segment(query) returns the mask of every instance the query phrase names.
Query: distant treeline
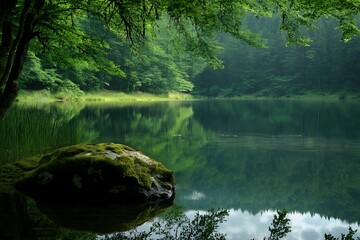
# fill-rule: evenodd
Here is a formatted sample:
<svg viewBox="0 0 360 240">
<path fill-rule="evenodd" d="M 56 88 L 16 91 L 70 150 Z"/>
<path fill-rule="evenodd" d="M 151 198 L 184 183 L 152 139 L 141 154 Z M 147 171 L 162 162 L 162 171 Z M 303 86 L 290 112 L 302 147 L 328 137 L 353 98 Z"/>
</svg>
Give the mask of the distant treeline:
<svg viewBox="0 0 360 240">
<path fill-rule="evenodd" d="M 266 47 L 258 48 L 237 40 L 227 35 L 219 34 L 218 41 L 223 48 L 219 57 L 223 64 L 223 68 L 214 69 L 214 64 L 207 66 L 204 60 L 192 54 L 187 54 L 180 50 L 187 43 L 178 39 L 176 31 L 172 30 L 158 32 L 154 32 L 148 36 L 148 41 L 139 52 L 131 50 L 128 43 L 119 36 L 106 30 L 104 26 L 94 19 L 85 18 L 77 20 L 77 25 L 80 30 L 94 37 L 85 41 L 79 33 L 78 44 L 71 49 L 65 49 L 61 50 L 61 46 L 55 46 L 57 54 L 44 50 L 40 42 L 34 42 L 31 46 L 20 82 L 21 89 L 32 90 L 46 89 L 53 92 L 62 91 L 85 91 L 110 90 L 128 92 L 140 91 L 144 92 L 159 93 L 172 91 L 185 92 L 214 97 L 219 96 L 229 97 L 247 94 L 263 96 L 285 96 L 309 93 L 333 93 L 338 94 L 357 93 L 360 89 L 360 38 L 356 37 L 346 43 L 340 41 L 341 35 L 340 30 L 336 30 L 336 20 L 324 18 L 318 21 L 316 30 L 312 31 L 307 30 L 307 34 L 314 41 L 308 46 L 286 46 L 285 38 L 278 30 L 280 18 L 257 18 L 249 16 L 246 23 L 248 28 L 260 36 L 259 42 Z"/>
<path fill-rule="evenodd" d="M 284 39 L 278 31 L 279 18 L 256 19 L 249 16 L 248 21 L 248 27 L 261 35 L 267 48 L 256 48 L 237 41 L 226 35 L 221 35 L 219 39 L 224 49 L 220 57 L 224 64 L 224 69 L 216 70 L 207 68 L 194 79 L 195 91 L 203 95 L 212 96 L 233 96 L 247 94 L 282 96 L 303 94 L 307 92 L 324 93 L 339 93 L 358 92 L 360 88 L 360 38 L 357 37 L 346 43 L 340 41 L 341 35 L 340 30 L 336 30 L 336 22 L 332 19 L 323 18 L 316 23 L 318 28 L 314 31 L 307 31 L 308 36 L 314 41 L 308 46 L 286 46 Z"/>
</svg>

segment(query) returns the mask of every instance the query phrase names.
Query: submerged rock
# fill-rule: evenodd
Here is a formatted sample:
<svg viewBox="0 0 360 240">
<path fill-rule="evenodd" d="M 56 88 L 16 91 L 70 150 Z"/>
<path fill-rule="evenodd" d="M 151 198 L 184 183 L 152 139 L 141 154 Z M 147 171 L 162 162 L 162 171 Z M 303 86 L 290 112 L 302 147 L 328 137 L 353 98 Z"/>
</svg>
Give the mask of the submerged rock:
<svg viewBox="0 0 360 240">
<path fill-rule="evenodd" d="M 15 184 L 18 190 L 36 199 L 52 199 L 60 201 L 98 203 L 99 202 L 127 203 L 138 202 L 151 202 L 172 201 L 175 193 L 173 173 L 160 163 L 125 145 L 109 143 L 102 143 L 100 144 L 81 144 L 62 148 L 42 157 L 37 168 L 27 173 L 25 177 Z"/>
</svg>

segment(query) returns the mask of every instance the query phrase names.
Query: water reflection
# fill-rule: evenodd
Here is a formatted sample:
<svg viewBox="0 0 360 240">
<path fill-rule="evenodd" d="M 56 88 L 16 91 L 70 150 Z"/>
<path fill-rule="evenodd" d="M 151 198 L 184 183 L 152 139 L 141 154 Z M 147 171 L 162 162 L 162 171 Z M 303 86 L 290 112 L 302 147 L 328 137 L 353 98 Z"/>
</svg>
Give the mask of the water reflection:
<svg viewBox="0 0 360 240">
<path fill-rule="evenodd" d="M 10 193 L 0 192 L 0 239 L 8 240 L 39 239 L 71 239 L 94 240 L 99 233 L 108 233 L 128 231 L 137 227 L 152 219 L 160 214 L 170 207 L 172 203 L 156 204 L 132 204 L 91 206 L 73 205 L 50 202 L 37 202 L 27 197 L 18 194 Z"/>
<path fill-rule="evenodd" d="M 265 137 L 252 136 L 227 141 L 209 141 L 207 145 L 198 150 L 206 162 L 193 163 L 191 168 L 177 172 L 179 198 L 178 196 L 177 203 L 191 208 L 208 208 L 215 206 L 247 210 L 256 213 L 270 208 L 275 209 L 285 208 L 291 211 L 311 212 L 318 213 L 324 216 L 331 216 L 352 221 L 359 221 L 360 217 L 359 206 L 359 179 L 358 172 L 360 168 L 358 154 L 360 144 L 356 144 L 350 140 L 342 144 L 348 146 L 342 151 L 335 147 L 312 149 L 305 145 L 300 148 L 298 143 L 294 144 L 293 137 L 286 138 L 281 136 L 282 140 L 278 143 L 272 140 L 278 137 Z M 317 141 L 316 145 L 320 145 L 322 141 Z M 342 143 L 336 140 L 336 144 Z M 206 169 L 205 173 L 202 169 Z"/>
<path fill-rule="evenodd" d="M 286 209 L 297 213 L 292 215 L 293 239 L 319 236 L 319 231 L 310 227 L 308 219 L 318 227 L 323 226 L 322 232 L 330 232 L 332 224 L 346 230 L 349 225 L 345 222 L 355 223 L 360 221 L 360 129 L 360 107 L 355 103 L 334 103 L 291 101 L 195 101 L 193 102 L 169 102 L 144 104 L 140 103 L 117 106 L 83 106 L 71 111 L 64 111 L 55 107 L 45 108 L 17 107 L 0 124 L 0 159 L 2 163 L 9 162 L 27 155 L 44 152 L 66 145 L 87 142 L 115 142 L 127 144 L 158 160 L 174 171 L 177 184 L 177 194 L 175 202 L 189 210 L 205 210 L 215 207 L 230 209 L 241 209 L 245 212 L 232 210 L 227 225 L 222 226 L 225 232 L 237 231 L 262 232 L 250 224 L 253 219 L 267 229 L 269 222 L 264 222 L 268 215 L 274 215 L 269 209 Z M 295 229 L 307 226 L 308 231 Z M 21 126 L 22 132 L 14 131 Z"/>
<path fill-rule="evenodd" d="M 338 237 L 343 233 L 346 234 L 350 225 L 354 229 L 359 229 L 360 227 L 358 223 L 353 223 L 349 224 L 348 222 L 338 219 L 322 217 L 318 214 L 304 213 L 293 212 L 286 215 L 291 221 L 291 231 L 286 238 L 288 240 L 317 240 L 324 239 L 324 234 L 326 233 Z M 227 239 L 263 239 L 264 236 L 268 236 L 268 229 L 276 212 L 271 210 L 268 210 L 260 213 L 254 214 L 247 211 L 233 210 L 230 211 L 226 222 L 220 225 L 219 232 L 227 233 Z M 194 215 L 194 210 L 187 213 L 190 216 Z M 359 232 L 355 236 L 360 237 Z"/>
<path fill-rule="evenodd" d="M 65 206 L 58 203 L 56 204 L 45 202 L 37 204 L 38 209 L 45 213 L 48 218 L 56 224 L 65 228 L 97 233 L 108 233 L 128 231 L 135 228 L 152 219 L 166 210 L 166 209 L 172 205 L 170 203 L 162 204 L 129 204 L 113 205 L 91 206 Z"/>
<path fill-rule="evenodd" d="M 290 220 L 290 224 L 291 230 L 284 239 L 289 240 L 324 240 L 324 234 L 330 234 L 335 237 L 339 237 L 348 232 L 348 228 L 359 229 L 360 225 L 357 223 L 350 223 L 338 219 L 321 217 L 319 214 L 303 213 L 294 212 L 290 213 L 287 213 L 286 217 Z M 270 236 L 269 229 L 276 213 L 276 211 L 268 210 L 255 214 L 245 211 L 230 209 L 225 222 L 219 223 L 219 227 L 215 228 L 215 232 L 226 235 L 226 240 L 251 239 L 259 240 Z M 160 224 L 159 226 L 163 226 L 162 224 L 163 219 L 157 217 L 154 221 L 148 222 L 139 227 L 134 231 L 128 233 L 124 233 L 120 236 L 132 236 L 134 237 L 128 239 L 138 239 L 134 236 L 138 236 L 142 233 L 145 235 L 154 231 L 151 228 L 155 222 Z M 188 210 L 183 214 L 191 221 L 193 221 L 192 230 L 196 229 L 196 221 L 194 221 L 196 214 L 204 215 L 208 215 L 210 212 L 199 210 Z M 182 226 L 178 231 L 186 231 L 188 225 L 180 223 L 182 218 L 171 218 L 172 222 L 167 227 L 173 227 Z M 149 234 L 150 238 L 143 238 L 146 239 L 164 239 L 163 236 L 157 236 L 153 234 Z M 113 239 L 123 239 L 114 237 L 114 235 L 106 235 Z M 356 233 L 354 237 L 360 237 L 360 233 Z M 163 228 L 164 232 L 169 231 L 169 229 Z M 104 239 L 104 236 L 99 236 L 98 239 Z"/>
<path fill-rule="evenodd" d="M 32 208 L 26 204 L 26 199 L 20 195 L 8 194 L 0 192 L 0 239 L 30 239 L 34 236 L 33 227 L 27 211 Z"/>
</svg>

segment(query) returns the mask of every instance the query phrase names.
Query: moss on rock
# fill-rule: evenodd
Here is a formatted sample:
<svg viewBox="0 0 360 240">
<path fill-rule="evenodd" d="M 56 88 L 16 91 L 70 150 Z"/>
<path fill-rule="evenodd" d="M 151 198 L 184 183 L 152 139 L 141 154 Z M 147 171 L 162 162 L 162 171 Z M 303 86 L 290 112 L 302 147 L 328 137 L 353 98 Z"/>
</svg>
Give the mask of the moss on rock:
<svg viewBox="0 0 360 240">
<path fill-rule="evenodd" d="M 39 158 L 34 157 L 32 158 L 27 158 L 26 160 L 14 163 L 15 164 L 6 164 L 1 166 L 0 169 L 0 192 L 10 193 L 14 193 L 16 191 L 15 190 L 14 186 L 17 181 L 25 176 L 26 172 L 30 171 L 34 169 L 38 166 L 39 160 Z"/>
<path fill-rule="evenodd" d="M 98 144 L 82 144 L 61 148 L 40 158 L 38 167 L 25 173 L 25 175 L 16 185 L 19 190 L 24 193 L 35 198 L 53 198 L 67 200 L 79 199 L 89 201 L 112 200 L 118 202 L 126 202 L 137 201 L 135 202 L 165 200 L 172 199 L 174 192 L 174 184 L 173 173 L 160 163 L 129 147 L 121 144 L 107 143 L 102 143 Z"/>
</svg>

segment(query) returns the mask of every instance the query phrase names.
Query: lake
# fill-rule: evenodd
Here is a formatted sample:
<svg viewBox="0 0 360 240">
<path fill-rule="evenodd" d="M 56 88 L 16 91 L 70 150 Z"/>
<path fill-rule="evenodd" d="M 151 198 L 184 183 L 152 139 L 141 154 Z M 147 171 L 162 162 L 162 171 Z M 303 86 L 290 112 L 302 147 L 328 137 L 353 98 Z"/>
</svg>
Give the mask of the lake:
<svg viewBox="0 0 360 240">
<path fill-rule="evenodd" d="M 229 210 L 229 215 L 218 231 L 227 234 L 227 239 L 261 239 L 268 235 L 268 228 L 277 209 L 287 209 L 293 231 L 285 239 L 323 239 L 324 233 L 330 233 L 338 237 L 350 227 L 360 229 L 360 107 L 359 103 L 285 100 L 199 100 L 197 101 L 142 102 L 110 104 L 59 103 L 55 104 L 14 106 L 0 123 L 0 165 L 6 164 L 30 156 L 49 152 L 60 147 L 80 143 L 114 142 L 128 145 L 152 157 L 174 171 L 176 180 L 176 193 L 175 204 L 181 206 L 186 215 L 191 218 L 196 212 L 219 208 Z M 78 240 L 94 235 L 83 231 L 75 233 L 55 222 L 45 220 L 46 216 L 36 203 L 22 197 L 4 194 L 0 194 L 0 240 L 4 236 L 15 239 L 66 239 L 66 235 Z M 144 223 L 139 229 L 147 229 L 150 223 Z"/>
</svg>

